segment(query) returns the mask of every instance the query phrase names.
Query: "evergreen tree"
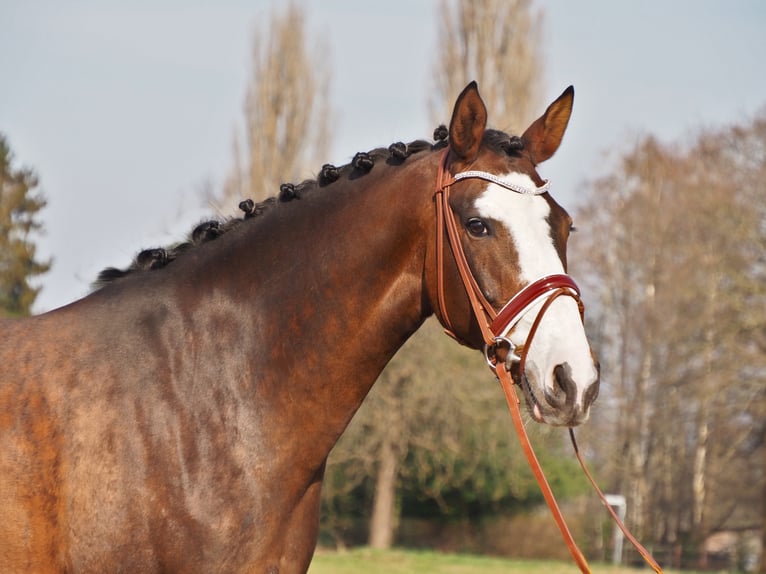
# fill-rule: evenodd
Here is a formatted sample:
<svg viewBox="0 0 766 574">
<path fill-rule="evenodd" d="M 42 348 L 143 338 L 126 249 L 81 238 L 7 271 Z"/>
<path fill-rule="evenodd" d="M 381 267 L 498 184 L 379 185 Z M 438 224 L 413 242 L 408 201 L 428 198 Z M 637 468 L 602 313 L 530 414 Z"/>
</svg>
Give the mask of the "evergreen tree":
<svg viewBox="0 0 766 574">
<path fill-rule="evenodd" d="M 46 205 L 46 201 L 39 191 L 35 191 L 38 185 L 38 179 L 33 170 L 24 167 L 18 168 L 12 165 L 14 156 L 4 135 L 0 133 L 0 317 L 15 317 L 28 315 L 41 288 L 30 285 L 30 279 L 49 271 L 50 261 L 38 261 L 36 249 L 31 237 L 43 227 L 36 218 L 37 214 Z"/>
</svg>

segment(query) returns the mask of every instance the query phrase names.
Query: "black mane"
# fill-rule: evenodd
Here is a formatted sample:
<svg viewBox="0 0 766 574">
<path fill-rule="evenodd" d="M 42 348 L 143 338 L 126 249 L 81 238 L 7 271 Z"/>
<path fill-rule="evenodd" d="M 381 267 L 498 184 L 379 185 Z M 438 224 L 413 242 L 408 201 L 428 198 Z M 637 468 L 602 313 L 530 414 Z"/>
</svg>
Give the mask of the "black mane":
<svg viewBox="0 0 766 574">
<path fill-rule="evenodd" d="M 240 225 L 244 222 L 260 215 L 275 205 L 295 200 L 312 191 L 329 185 L 342 178 L 354 179 L 362 176 L 369 172 L 377 161 L 384 161 L 390 165 L 401 165 L 409 156 L 424 151 L 442 149 L 447 146 L 448 129 L 443 124 L 433 131 L 434 143 L 424 140 L 417 140 L 409 143 L 397 142 L 386 148 L 379 148 L 366 152 L 360 152 L 355 155 L 350 164 L 338 167 L 325 163 L 315 180 L 306 180 L 298 184 L 286 183 L 281 184 L 278 195 L 257 203 L 248 198 L 238 204 L 244 216 L 228 218 L 222 221 L 213 219 L 202 222 L 195 226 L 185 241 L 163 248 L 151 248 L 140 251 L 129 266 L 123 269 L 108 267 L 100 272 L 94 284 L 94 289 L 98 289 L 110 283 L 139 271 L 162 269 L 171 263 L 181 254 L 197 246 L 216 239 L 228 231 Z M 517 136 L 510 136 L 498 130 L 485 130 L 483 143 L 499 153 L 516 156 L 524 149 L 523 140 Z"/>
</svg>

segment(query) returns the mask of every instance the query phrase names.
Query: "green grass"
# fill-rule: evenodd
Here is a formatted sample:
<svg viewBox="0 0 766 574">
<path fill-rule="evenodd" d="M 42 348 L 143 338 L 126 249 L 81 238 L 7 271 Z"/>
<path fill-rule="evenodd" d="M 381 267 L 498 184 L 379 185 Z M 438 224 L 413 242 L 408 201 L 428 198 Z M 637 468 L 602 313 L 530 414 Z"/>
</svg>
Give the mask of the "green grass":
<svg viewBox="0 0 766 574">
<path fill-rule="evenodd" d="M 449 574 L 576 574 L 580 571 L 574 562 L 568 562 L 537 560 L 513 560 L 498 558 L 456 554 L 444 554 L 432 551 L 397 550 L 381 551 L 362 548 L 339 552 L 317 551 L 308 572 L 312 574 L 426 574 L 434 573 Z M 636 572 L 652 572 L 651 569 L 637 570 L 632 568 L 590 563 L 593 574 L 636 574 Z"/>
</svg>

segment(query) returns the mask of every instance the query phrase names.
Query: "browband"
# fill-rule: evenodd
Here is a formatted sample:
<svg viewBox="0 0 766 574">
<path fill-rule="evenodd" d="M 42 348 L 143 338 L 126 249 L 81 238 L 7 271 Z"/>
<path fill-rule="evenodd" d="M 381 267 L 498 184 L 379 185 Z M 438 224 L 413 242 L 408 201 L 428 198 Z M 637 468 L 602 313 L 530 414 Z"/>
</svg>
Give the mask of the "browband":
<svg viewBox="0 0 766 574">
<path fill-rule="evenodd" d="M 494 183 L 517 193 L 527 195 L 539 195 L 548 192 L 550 184 L 549 180 L 545 180 L 542 186 L 534 188 L 530 188 L 514 183 L 505 180 L 496 175 L 487 172 L 474 170 L 461 172 L 452 176 L 453 181 L 457 181 L 470 178 L 479 178 Z"/>
</svg>

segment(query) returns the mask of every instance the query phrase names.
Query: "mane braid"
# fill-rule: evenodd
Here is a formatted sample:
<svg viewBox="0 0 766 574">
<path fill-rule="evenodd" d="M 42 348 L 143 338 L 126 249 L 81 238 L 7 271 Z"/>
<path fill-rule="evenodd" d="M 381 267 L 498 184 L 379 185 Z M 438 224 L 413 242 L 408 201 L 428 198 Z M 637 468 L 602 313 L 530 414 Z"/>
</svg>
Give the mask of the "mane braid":
<svg viewBox="0 0 766 574">
<path fill-rule="evenodd" d="M 506 133 L 498 130 L 491 129 L 487 129 L 484 134 L 483 139 L 483 143 L 492 149 L 510 156 L 515 157 L 520 156 L 525 147 L 524 140 L 518 136 L 510 136 Z"/>
<path fill-rule="evenodd" d="M 109 267 L 102 270 L 91 287 L 95 290 L 100 289 L 108 284 L 137 273 L 164 269 L 185 252 L 195 247 L 214 240 L 247 221 L 253 219 L 279 204 L 298 200 L 307 193 L 329 186 L 340 179 L 356 179 L 372 171 L 376 162 L 381 161 L 389 165 L 398 166 L 405 162 L 410 156 L 421 152 L 442 149 L 447 146 L 448 130 L 443 124 L 434 131 L 434 143 L 424 140 L 416 140 L 410 143 L 396 142 L 385 148 L 377 148 L 370 151 L 357 153 L 349 164 L 338 167 L 325 163 L 315 180 L 306 180 L 298 184 L 286 183 L 281 184 L 278 195 L 257 203 L 250 199 L 241 200 L 238 207 L 244 215 L 221 220 L 211 219 L 200 223 L 194 227 L 185 241 L 164 248 L 158 247 L 143 250 L 138 253 L 128 267 L 123 269 Z M 501 144 L 493 143 L 493 148 Z"/>
</svg>

